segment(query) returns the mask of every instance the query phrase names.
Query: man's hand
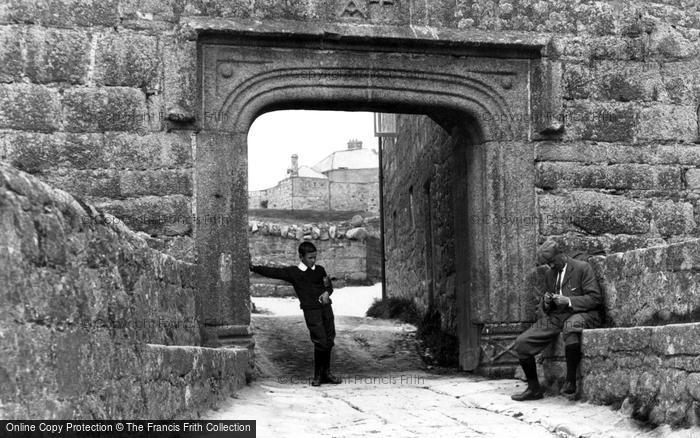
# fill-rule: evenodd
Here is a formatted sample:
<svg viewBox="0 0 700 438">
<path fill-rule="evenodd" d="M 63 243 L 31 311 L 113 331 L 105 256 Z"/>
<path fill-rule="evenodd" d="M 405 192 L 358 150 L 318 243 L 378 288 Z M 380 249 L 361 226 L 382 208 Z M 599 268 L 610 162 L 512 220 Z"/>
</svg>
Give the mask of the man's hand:
<svg viewBox="0 0 700 438">
<path fill-rule="evenodd" d="M 327 292 L 325 292 L 319 296 L 319 302 L 320 302 L 325 305 L 330 303 L 329 293 Z"/>
<path fill-rule="evenodd" d="M 558 307 L 568 307 L 571 300 L 567 297 L 562 295 L 554 295 L 553 299 L 557 306 Z"/>
<path fill-rule="evenodd" d="M 553 294 L 549 292 L 548 292 L 544 294 L 543 300 L 543 304 L 542 306 L 545 311 L 547 311 L 551 308 L 553 299 Z"/>
</svg>

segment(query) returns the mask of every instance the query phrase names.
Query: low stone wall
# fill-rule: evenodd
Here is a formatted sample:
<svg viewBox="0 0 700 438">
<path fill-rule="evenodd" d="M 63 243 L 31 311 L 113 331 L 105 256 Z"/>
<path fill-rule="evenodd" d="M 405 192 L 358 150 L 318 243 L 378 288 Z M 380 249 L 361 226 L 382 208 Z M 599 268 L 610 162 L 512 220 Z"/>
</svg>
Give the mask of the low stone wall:
<svg viewBox="0 0 700 438">
<path fill-rule="evenodd" d="M 700 323 L 700 275 L 697 270 L 700 257 L 700 239 L 590 258 L 604 294 L 605 328 L 584 331 L 582 349 L 585 356 L 580 370 L 583 398 L 591 402 L 621 406 L 625 412 L 653 424 L 669 423 L 675 426 L 700 425 Z M 538 355 L 540 379 L 553 394 L 558 391 L 566 373 L 563 342 L 559 339 Z M 672 324 L 678 322 L 690 322 L 687 324 Z"/>
<path fill-rule="evenodd" d="M 63 191 L 53 189 L 38 179 L 0 162 L 0 363 L 0 418 L 169 418 L 188 414 L 211 403 L 221 396 L 228 395 L 244 381 L 249 356 L 247 350 L 214 350 L 197 347 L 201 341 L 198 320 L 194 265 L 177 260 L 150 248 L 142 236 L 130 230 L 119 220 L 78 201 Z"/>
<path fill-rule="evenodd" d="M 700 323 L 662 326 L 603 329 L 585 331 L 583 338 L 584 359 L 581 366 L 583 395 L 588 400 L 595 403 L 619 405 L 624 412 L 654 424 L 668 423 L 674 426 L 700 426 Z"/>
<path fill-rule="evenodd" d="M 318 263 L 323 266 L 334 280 L 334 287 L 342 287 L 347 284 L 363 284 L 369 282 L 381 281 L 380 276 L 370 276 L 368 272 L 368 239 L 378 239 L 374 223 L 365 221 L 353 224 L 346 222 L 297 225 L 289 225 L 258 221 L 251 221 L 248 234 L 249 247 L 254 265 L 285 266 L 298 263 L 298 246 L 301 241 L 312 241 L 319 251 Z M 267 278 L 251 273 L 251 296 L 295 296 L 293 289 L 287 282 Z M 374 268 L 373 275 L 379 272 Z"/>
<path fill-rule="evenodd" d="M 607 327 L 626 327 L 700 321 L 700 238 L 687 241 L 613 254 L 606 257 L 596 257 L 591 260 L 604 292 L 604 302 Z"/>
</svg>

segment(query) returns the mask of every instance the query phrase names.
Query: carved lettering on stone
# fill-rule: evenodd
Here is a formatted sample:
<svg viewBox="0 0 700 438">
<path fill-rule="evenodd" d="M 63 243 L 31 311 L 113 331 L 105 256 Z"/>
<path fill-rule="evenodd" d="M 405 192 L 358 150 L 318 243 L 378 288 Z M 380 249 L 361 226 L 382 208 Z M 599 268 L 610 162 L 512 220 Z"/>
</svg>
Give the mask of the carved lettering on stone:
<svg viewBox="0 0 700 438">
<path fill-rule="evenodd" d="M 367 18 L 366 13 L 363 6 L 359 5 L 361 4 L 354 0 L 346 0 L 345 5 L 340 14 L 340 17 L 347 18 Z"/>
</svg>

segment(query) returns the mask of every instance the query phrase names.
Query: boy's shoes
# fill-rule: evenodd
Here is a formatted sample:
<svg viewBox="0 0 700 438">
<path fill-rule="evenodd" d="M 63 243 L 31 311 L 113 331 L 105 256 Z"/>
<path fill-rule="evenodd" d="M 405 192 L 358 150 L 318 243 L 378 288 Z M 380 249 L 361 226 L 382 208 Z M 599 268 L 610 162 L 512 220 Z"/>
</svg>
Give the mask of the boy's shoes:
<svg viewBox="0 0 700 438">
<path fill-rule="evenodd" d="M 313 379 L 311 383 L 312 386 L 320 386 L 322 382 L 321 380 L 322 371 L 320 366 L 316 366 L 318 367 L 315 367 L 314 375 Z"/>
<path fill-rule="evenodd" d="M 560 391 L 560 394 L 566 398 L 570 400 L 571 400 L 575 399 L 577 391 L 576 384 L 572 382 L 568 381 L 566 381 L 564 385 L 562 387 Z"/>
<path fill-rule="evenodd" d="M 511 399 L 515 401 L 520 401 L 537 400 L 542 399 L 544 395 L 543 392 L 539 386 L 528 385 L 528 388 L 523 392 L 519 394 L 512 395 Z"/>
<path fill-rule="evenodd" d="M 326 372 L 322 373 L 320 383 L 325 383 L 338 384 L 342 383 L 342 379 L 333 375 L 330 371 L 324 371 Z"/>
</svg>

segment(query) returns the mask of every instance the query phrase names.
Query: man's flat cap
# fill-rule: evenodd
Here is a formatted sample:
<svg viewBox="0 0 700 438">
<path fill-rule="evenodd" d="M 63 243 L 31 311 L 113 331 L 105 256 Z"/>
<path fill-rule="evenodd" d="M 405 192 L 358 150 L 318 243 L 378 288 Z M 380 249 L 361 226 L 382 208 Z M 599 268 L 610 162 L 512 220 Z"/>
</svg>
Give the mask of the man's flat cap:
<svg viewBox="0 0 700 438">
<path fill-rule="evenodd" d="M 558 243 L 552 240 L 547 240 L 537 249 L 537 264 L 540 265 L 546 264 L 552 261 L 555 255 L 559 254 L 561 252 Z"/>
</svg>

